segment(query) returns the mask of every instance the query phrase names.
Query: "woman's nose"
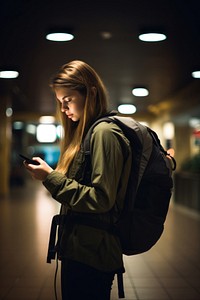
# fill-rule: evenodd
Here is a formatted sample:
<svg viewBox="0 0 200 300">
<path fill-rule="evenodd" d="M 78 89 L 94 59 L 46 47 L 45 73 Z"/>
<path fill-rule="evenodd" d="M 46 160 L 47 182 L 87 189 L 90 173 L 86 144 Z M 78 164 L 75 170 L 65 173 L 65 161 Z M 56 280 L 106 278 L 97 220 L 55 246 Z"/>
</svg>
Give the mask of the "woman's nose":
<svg viewBox="0 0 200 300">
<path fill-rule="evenodd" d="M 69 107 L 66 102 L 62 102 L 61 105 L 61 112 L 63 112 L 69 109 Z"/>
</svg>

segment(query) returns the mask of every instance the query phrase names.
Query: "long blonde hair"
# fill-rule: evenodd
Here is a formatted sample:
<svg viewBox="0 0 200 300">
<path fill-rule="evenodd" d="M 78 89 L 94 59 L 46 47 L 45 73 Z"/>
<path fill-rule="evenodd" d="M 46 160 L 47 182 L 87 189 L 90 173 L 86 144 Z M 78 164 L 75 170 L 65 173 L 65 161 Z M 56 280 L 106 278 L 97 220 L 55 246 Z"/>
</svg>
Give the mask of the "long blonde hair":
<svg viewBox="0 0 200 300">
<path fill-rule="evenodd" d="M 80 146 L 84 136 L 91 123 L 97 118 L 105 114 L 108 110 L 107 93 L 106 89 L 101 79 L 94 69 L 84 62 L 76 60 L 66 64 L 62 66 L 58 73 L 54 77 L 51 82 L 51 86 L 54 91 L 60 88 L 68 88 L 79 91 L 85 98 L 85 102 L 83 114 L 78 122 L 74 122 L 66 117 L 66 115 L 61 112 L 60 102 L 57 100 L 57 111 L 58 117 L 60 121 L 64 131 L 60 146 L 61 151 L 59 160 L 57 166 L 56 170 L 64 174 L 66 174 L 71 163 L 76 154 L 80 150 Z"/>
</svg>

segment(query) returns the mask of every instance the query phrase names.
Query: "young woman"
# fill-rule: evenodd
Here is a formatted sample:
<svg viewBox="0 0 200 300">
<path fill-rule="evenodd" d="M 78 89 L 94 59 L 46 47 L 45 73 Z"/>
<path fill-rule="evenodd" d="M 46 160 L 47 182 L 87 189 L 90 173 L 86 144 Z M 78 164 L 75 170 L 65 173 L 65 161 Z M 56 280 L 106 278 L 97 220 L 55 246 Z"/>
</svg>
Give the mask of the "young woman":
<svg viewBox="0 0 200 300">
<path fill-rule="evenodd" d="M 38 157 L 32 158 L 38 161 L 41 165 L 25 164 L 27 169 L 35 179 L 42 181 L 44 185 L 55 200 L 61 203 L 61 215 L 71 215 L 88 217 L 96 221 L 112 223 L 116 221 L 122 209 L 131 163 L 131 151 L 128 141 L 119 127 L 113 123 L 101 122 L 94 128 L 90 142 L 91 148 L 91 174 L 89 182 L 84 183 L 82 179 L 86 171 L 84 167 L 85 158 L 82 145 L 85 135 L 94 121 L 108 113 L 107 94 L 103 82 L 93 68 L 81 61 L 73 61 L 62 66 L 57 75 L 53 78 L 51 86 L 55 94 L 61 121 L 64 131 L 64 135 L 61 142 L 61 154 L 57 167 L 54 171 L 45 161 Z M 74 222 L 67 222 L 62 227 L 59 249 L 59 257 L 61 261 L 61 284 L 63 300 L 78 300 L 82 299 L 93 300 L 109 300 L 114 276 L 118 272 L 124 269 L 120 244 L 119 240 L 115 234 L 99 228 Z"/>
</svg>

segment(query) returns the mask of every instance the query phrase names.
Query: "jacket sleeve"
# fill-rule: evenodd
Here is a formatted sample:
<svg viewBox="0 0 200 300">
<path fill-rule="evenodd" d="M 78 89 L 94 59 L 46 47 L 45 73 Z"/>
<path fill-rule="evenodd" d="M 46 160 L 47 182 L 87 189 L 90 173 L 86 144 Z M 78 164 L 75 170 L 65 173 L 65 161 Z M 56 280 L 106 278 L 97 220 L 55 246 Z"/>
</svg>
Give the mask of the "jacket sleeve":
<svg viewBox="0 0 200 300">
<path fill-rule="evenodd" d="M 124 164 L 124 155 L 122 152 L 122 143 L 127 145 L 127 140 L 125 140 L 119 127 L 106 123 L 101 123 L 95 127 L 91 140 L 91 154 L 92 172 L 91 179 L 92 185 L 88 186 L 80 184 L 76 180 L 68 178 L 64 175 L 56 171 L 51 172 L 43 183 L 52 195 L 53 198 L 70 209 L 77 212 L 92 213 L 101 213 L 109 211 L 114 205 L 116 198 L 121 175 Z"/>
</svg>

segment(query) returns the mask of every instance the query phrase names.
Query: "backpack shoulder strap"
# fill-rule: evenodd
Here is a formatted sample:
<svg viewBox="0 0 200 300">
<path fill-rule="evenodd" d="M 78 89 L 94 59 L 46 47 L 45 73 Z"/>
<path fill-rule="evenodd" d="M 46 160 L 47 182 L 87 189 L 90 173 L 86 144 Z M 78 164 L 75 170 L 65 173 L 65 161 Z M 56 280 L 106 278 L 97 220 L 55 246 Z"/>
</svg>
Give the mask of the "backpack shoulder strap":
<svg viewBox="0 0 200 300">
<path fill-rule="evenodd" d="M 132 168 L 130 180 L 133 182 L 137 182 L 137 184 L 135 192 L 136 193 L 148 163 L 149 159 L 151 155 L 153 146 L 152 137 L 150 136 L 148 131 L 146 127 L 132 118 L 128 117 L 123 117 L 115 116 L 110 118 L 121 128 L 125 135 L 129 140 L 131 145 L 133 161 L 132 163 L 134 164 Z"/>
<path fill-rule="evenodd" d="M 113 111 L 109 112 L 105 115 L 101 117 L 94 121 L 94 122 L 91 126 L 86 134 L 86 135 L 83 142 L 83 147 L 86 155 L 89 155 L 90 153 L 90 141 L 93 130 L 97 124 L 98 124 L 104 121 L 108 122 L 112 122 L 111 121 L 110 117 L 115 116 L 117 113 L 117 111 Z"/>
<path fill-rule="evenodd" d="M 85 153 L 85 155 L 90 155 L 90 142 L 92 133 L 94 129 L 99 123 L 104 122 L 110 122 L 108 123 L 112 122 L 112 119 L 110 117 L 106 116 L 104 117 L 103 117 L 94 122 L 92 125 L 89 129 L 85 137 L 83 144 L 84 149 Z"/>
<path fill-rule="evenodd" d="M 87 183 L 87 185 L 90 181 L 91 171 L 91 157 L 90 146 L 91 136 L 94 129 L 99 123 L 104 122 L 113 122 L 111 118 L 110 117 L 115 115 L 118 113 L 114 111 L 111 111 L 111 112 L 96 120 L 91 126 L 87 132 L 85 137 L 83 141 L 83 146 L 82 146 L 84 151 L 85 157 L 84 176 L 82 183 Z"/>
</svg>

